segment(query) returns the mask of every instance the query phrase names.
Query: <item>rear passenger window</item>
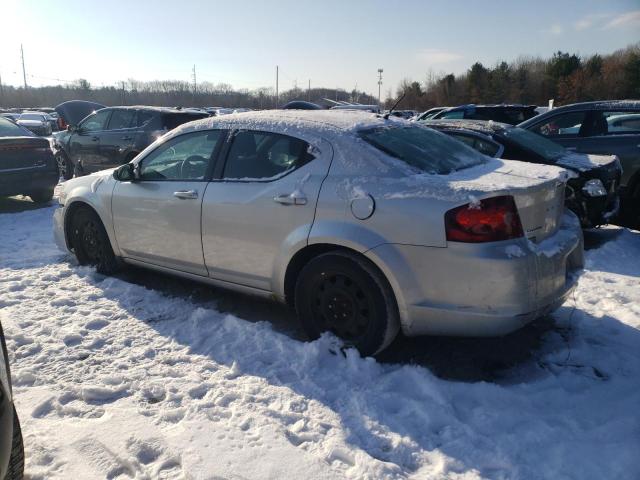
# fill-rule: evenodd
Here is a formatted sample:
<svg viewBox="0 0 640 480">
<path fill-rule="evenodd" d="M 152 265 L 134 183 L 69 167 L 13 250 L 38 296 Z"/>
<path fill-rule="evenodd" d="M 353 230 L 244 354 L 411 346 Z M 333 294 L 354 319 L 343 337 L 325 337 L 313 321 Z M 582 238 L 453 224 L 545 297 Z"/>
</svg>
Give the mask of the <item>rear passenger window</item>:
<svg viewBox="0 0 640 480">
<path fill-rule="evenodd" d="M 449 119 L 461 119 L 465 118 L 465 112 L 463 111 L 455 111 L 451 112 L 446 112 L 436 118 Z"/>
<path fill-rule="evenodd" d="M 531 128 L 534 132 L 547 137 L 576 137 L 581 133 L 580 131 L 585 119 L 586 112 L 569 112 L 571 113 L 562 114 L 554 116 L 548 120 Z"/>
<path fill-rule="evenodd" d="M 607 124 L 607 133 L 611 135 L 622 134 L 640 133 L 640 112 L 634 112 L 630 111 L 622 112 L 603 112 L 603 116 L 606 120 Z"/>
<path fill-rule="evenodd" d="M 225 179 L 254 180 L 268 180 L 285 174 L 309 162 L 313 157 L 308 151 L 309 144 L 302 140 L 288 136 L 273 133 L 250 131 L 240 131 L 234 137 L 227 159 L 223 175 Z"/>
<path fill-rule="evenodd" d="M 135 114 L 135 110 L 123 109 L 121 110 L 114 110 L 109 121 L 108 130 L 124 129 L 132 127 L 134 122 Z"/>
<path fill-rule="evenodd" d="M 140 110 L 137 113 L 137 119 L 136 123 L 138 127 L 142 127 L 146 125 L 153 117 L 154 116 L 152 112 Z"/>
</svg>

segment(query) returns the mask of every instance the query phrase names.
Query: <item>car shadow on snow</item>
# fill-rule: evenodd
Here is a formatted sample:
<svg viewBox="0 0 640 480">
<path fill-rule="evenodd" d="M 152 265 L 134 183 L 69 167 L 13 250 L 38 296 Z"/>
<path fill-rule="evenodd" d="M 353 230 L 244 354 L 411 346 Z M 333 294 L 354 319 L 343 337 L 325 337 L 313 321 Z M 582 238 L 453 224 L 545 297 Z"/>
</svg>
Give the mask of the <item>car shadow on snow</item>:
<svg viewBox="0 0 640 480">
<path fill-rule="evenodd" d="M 554 320 L 550 315 L 529 324 L 516 332 L 502 337 L 486 338 L 437 337 L 433 336 L 409 337 L 400 334 L 388 348 L 376 356 L 376 360 L 383 364 L 416 365 L 427 368 L 435 375 L 443 379 L 468 382 L 483 381 L 501 381 L 505 376 L 505 372 L 528 362 L 535 362 L 537 349 L 542 345 L 544 336 L 555 329 Z M 200 307 L 213 309 L 223 314 L 231 314 L 243 320 L 254 322 L 268 321 L 274 330 L 298 341 L 308 340 L 291 309 L 279 303 L 213 287 L 208 285 L 136 267 L 129 266 L 116 275 L 122 280 L 160 292 L 167 296 L 185 299 Z"/>
</svg>

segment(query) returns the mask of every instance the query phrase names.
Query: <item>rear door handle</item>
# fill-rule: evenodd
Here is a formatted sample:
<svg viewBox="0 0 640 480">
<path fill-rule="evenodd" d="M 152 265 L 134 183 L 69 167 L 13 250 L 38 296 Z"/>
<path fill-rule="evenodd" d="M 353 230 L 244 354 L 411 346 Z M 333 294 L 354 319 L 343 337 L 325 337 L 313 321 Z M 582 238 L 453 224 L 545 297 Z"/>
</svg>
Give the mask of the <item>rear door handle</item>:
<svg viewBox="0 0 640 480">
<path fill-rule="evenodd" d="M 198 197 L 198 192 L 194 190 L 184 190 L 182 191 L 176 191 L 172 194 L 176 197 L 182 199 L 197 199 Z"/>
<path fill-rule="evenodd" d="M 577 151 L 577 147 L 566 147 L 566 150 L 571 151 Z"/>
<path fill-rule="evenodd" d="M 99 140 L 99 137 L 95 136 L 94 136 L 90 139 L 95 142 Z"/>
<path fill-rule="evenodd" d="M 304 205 L 307 203 L 307 199 L 305 196 L 298 194 L 282 194 L 274 197 L 273 200 L 278 203 L 285 205 Z"/>
<path fill-rule="evenodd" d="M 128 141 L 132 140 L 132 137 L 128 136 L 124 136 L 123 138 L 122 136 L 122 140 Z"/>
</svg>

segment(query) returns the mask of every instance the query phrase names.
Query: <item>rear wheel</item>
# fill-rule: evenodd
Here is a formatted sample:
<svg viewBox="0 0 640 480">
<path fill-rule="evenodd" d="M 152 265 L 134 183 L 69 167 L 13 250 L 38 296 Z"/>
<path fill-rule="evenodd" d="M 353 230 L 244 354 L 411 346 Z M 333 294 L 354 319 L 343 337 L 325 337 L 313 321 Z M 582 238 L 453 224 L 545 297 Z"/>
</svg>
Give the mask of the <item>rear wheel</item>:
<svg viewBox="0 0 640 480">
<path fill-rule="evenodd" d="M 33 202 L 38 203 L 44 203 L 48 202 L 52 200 L 54 193 L 53 187 L 48 189 L 41 190 L 33 192 L 29 195 Z"/>
<path fill-rule="evenodd" d="M 55 157 L 59 172 L 60 176 L 65 180 L 69 180 L 73 177 L 74 169 L 72 164 L 68 157 L 62 152 L 58 152 Z"/>
<path fill-rule="evenodd" d="M 13 428 L 12 447 L 7 474 L 4 480 L 23 480 L 24 464 L 24 451 L 23 440 L 19 420 L 14 407 L 13 414 Z"/>
<path fill-rule="evenodd" d="M 376 354 L 385 348 L 395 337 L 399 329 L 399 315 L 394 295 L 386 279 L 377 269 L 366 260 L 348 252 L 336 251 L 321 255 L 311 260 L 302 270 L 297 281 L 295 291 L 295 305 L 298 318 L 309 337 L 316 338 L 323 332 L 330 331 L 340 338 L 347 344 L 355 347 L 365 356 Z"/>
<path fill-rule="evenodd" d="M 75 255 L 81 265 L 93 265 L 99 273 L 108 275 L 117 271 L 119 265 L 111 246 L 107 233 L 99 217 L 92 209 L 82 207 L 75 212 L 71 221 L 71 241 Z"/>
</svg>

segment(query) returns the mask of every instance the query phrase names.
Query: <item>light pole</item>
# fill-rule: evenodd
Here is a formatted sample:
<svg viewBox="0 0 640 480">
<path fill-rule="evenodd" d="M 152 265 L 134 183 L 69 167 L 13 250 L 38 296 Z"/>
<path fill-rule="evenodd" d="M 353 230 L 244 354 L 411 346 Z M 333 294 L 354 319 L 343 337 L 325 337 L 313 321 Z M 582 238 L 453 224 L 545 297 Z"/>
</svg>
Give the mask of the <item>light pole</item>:
<svg viewBox="0 0 640 480">
<path fill-rule="evenodd" d="M 379 107 L 381 107 L 381 93 L 382 77 L 383 69 L 379 67 L 378 72 L 379 77 L 378 81 L 378 85 L 379 89 L 378 99 Z"/>
</svg>

